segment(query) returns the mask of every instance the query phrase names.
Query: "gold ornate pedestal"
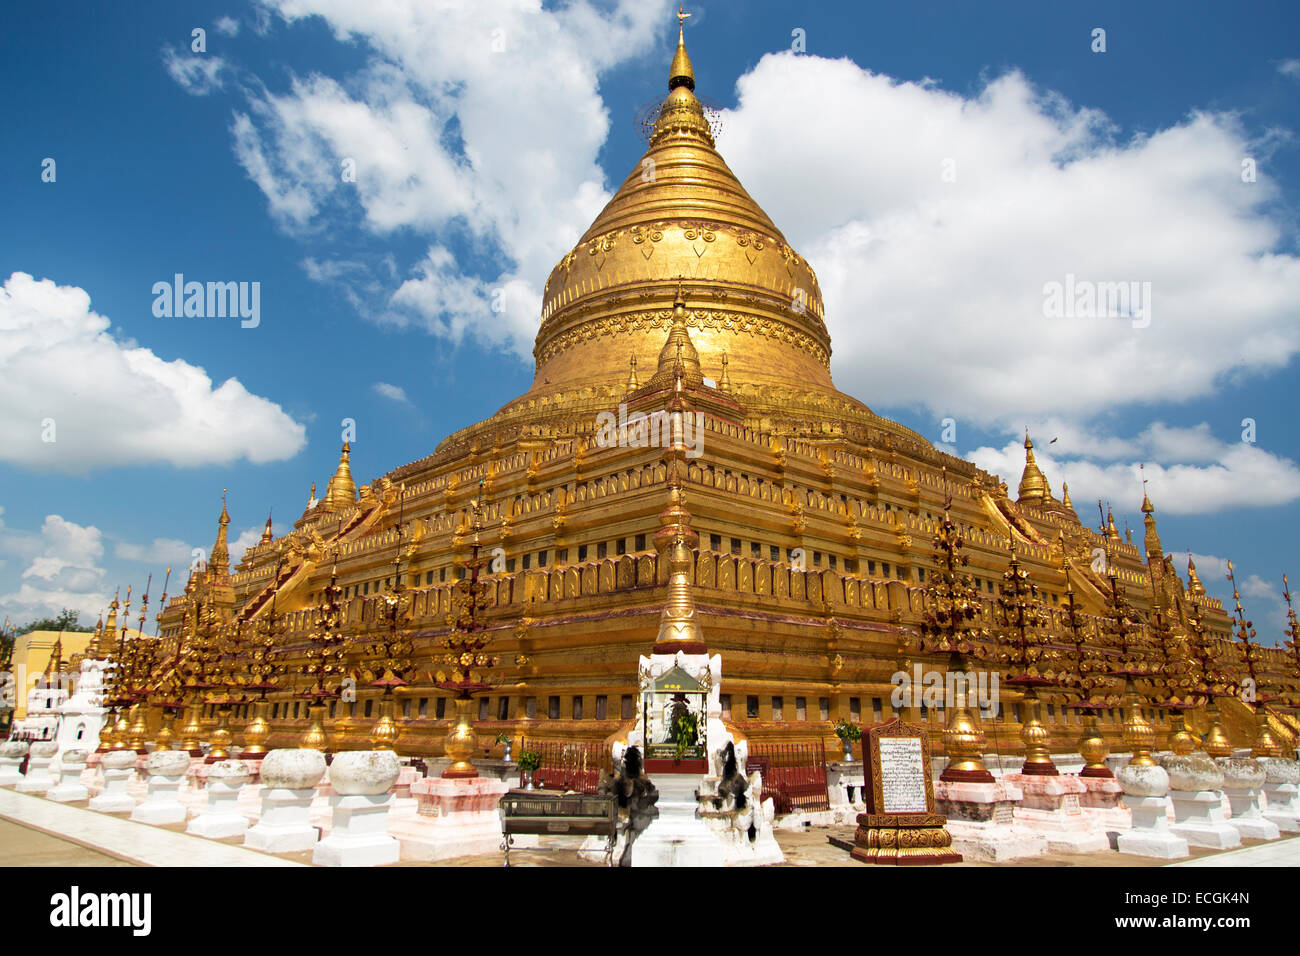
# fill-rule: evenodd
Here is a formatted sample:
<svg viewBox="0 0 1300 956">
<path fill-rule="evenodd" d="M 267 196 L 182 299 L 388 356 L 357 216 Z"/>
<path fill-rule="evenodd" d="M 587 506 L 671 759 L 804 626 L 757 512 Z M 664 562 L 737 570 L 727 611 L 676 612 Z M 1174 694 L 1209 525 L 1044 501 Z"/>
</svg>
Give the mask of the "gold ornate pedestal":
<svg viewBox="0 0 1300 956">
<path fill-rule="evenodd" d="M 148 752 L 144 745 L 148 730 L 145 715 L 145 707 L 141 704 L 135 704 L 131 710 L 131 718 L 129 727 L 128 746 L 139 754 L 144 754 Z"/>
<path fill-rule="evenodd" d="M 472 698 L 457 698 L 455 702 L 456 708 L 456 723 L 445 740 L 444 749 L 446 756 L 452 758 L 452 764 L 441 774 L 445 778 L 476 778 L 478 774 L 470 759 L 476 746 L 477 740 L 471 721 L 471 708 L 474 702 Z"/>
<path fill-rule="evenodd" d="M 391 697 L 385 696 L 379 701 L 379 718 L 371 730 L 369 736 L 373 749 L 395 751 L 399 733 L 399 729 L 394 718 L 395 710 L 395 702 Z"/>
<path fill-rule="evenodd" d="M 113 741 L 111 750 L 123 750 L 128 749 L 130 733 L 130 726 L 127 717 L 125 713 L 121 713 L 117 718 L 113 731 Z"/>
<path fill-rule="evenodd" d="M 911 815 L 863 813 L 858 816 L 858 827 L 854 837 L 855 846 L 849 855 L 864 863 L 903 865 L 930 865 L 961 862 L 964 857 L 952 849 L 952 836 L 945 828 L 946 818 L 943 814 Z"/>
<path fill-rule="evenodd" d="M 972 782 L 993 783 L 994 778 L 983 763 L 982 755 L 985 738 L 983 733 L 975 722 L 969 708 L 963 704 L 951 709 L 949 721 L 943 735 L 948 762 L 940 777 L 944 782 Z"/>
<path fill-rule="evenodd" d="M 99 734 L 99 743 L 96 751 L 102 753 L 110 750 L 115 749 L 116 738 L 115 731 L 116 717 L 109 712 Z"/>
<path fill-rule="evenodd" d="M 1123 727 L 1123 739 L 1132 751 L 1132 756 L 1127 766 L 1155 766 L 1156 762 L 1150 754 L 1156 743 L 1156 733 L 1141 712 L 1140 701 L 1133 683 L 1130 678 L 1126 695 L 1126 712 Z"/>
</svg>

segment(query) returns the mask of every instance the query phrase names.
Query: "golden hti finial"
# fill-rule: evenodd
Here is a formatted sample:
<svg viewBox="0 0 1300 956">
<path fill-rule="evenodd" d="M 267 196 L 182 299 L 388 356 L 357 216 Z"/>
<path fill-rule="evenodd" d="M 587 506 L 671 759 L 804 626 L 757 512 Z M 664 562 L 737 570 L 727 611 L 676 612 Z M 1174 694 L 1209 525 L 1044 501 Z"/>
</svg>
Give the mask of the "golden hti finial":
<svg viewBox="0 0 1300 956">
<path fill-rule="evenodd" d="M 350 443 L 345 441 L 342 446 L 339 463 L 327 486 L 324 499 L 326 510 L 332 512 L 340 511 L 352 507 L 356 499 L 356 488 L 350 469 Z"/>
<path fill-rule="evenodd" d="M 1063 492 L 1062 503 L 1067 509 L 1073 510 L 1072 502 L 1070 496 L 1067 482 L 1063 482 L 1062 487 Z"/>
<path fill-rule="evenodd" d="M 625 394 L 629 394 L 638 389 L 640 385 L 636 370 L 637 364 L 637 359 L 635 354 L 631 354 L 629 361 L 629 373 L 625 389 Z"/>
<path fill-rule="evenodd" d="M 721 356 L 721 361 L 722 369 L 717 387 L 721 391 L 731 391 L 731 383 L 729 375 L 729 361 L 727 353 L 723 352 Z"/>
<path fill-rule="evenodd" d="M 1188 553 L 1188 565 L 1187 569 L 1188 577 L 1188 589 L 1193 595 L 1202 596 L 1206 593 L 1204 586 L 1200 578 L 1193 560 L 1190 550 Z"/>
<path fill-rule="evenodd" d="M 691 91 L 696 87 L 692 65 L 686 50 L 684 40 L 684 21 L 692 15 L 684 12 L 684 7 L 679 6 L 679 11 L 677 15 L 679 22 L 679 39 L 677 48 L 670 67 L 669 86 L 670 92 L 682 86 Z"/>
<path fill-rule="evenodd" d="M 265 524 L 264 529 L 259 542 L 260 546 L 273 542 L 272 519 L 272 512 L 268 510 L 268 517 Z"/>
<path fill-rule="evenodd" d="M 1145 534 L 1144 539 L 1145 549 L 1149 560 L 1160 560 L 1163 556 L 1163 550 L 1158 534 L 1155 516 L 1155 511 L 1147 492 L 1147 479 L 1143 476 L 1143 500 L 1141 509 L 1144 515 Z"/>
<path fill-rule="evenodd" d="M 1036 462 L 1033 443 L 1026 426 L 1024 443 L 1026 462 L 1018 490 L 1018 502 L 1027 502 L 1038 503 L 1051 498 L 1050 488 L 1046 479 Z"/>
</svg>

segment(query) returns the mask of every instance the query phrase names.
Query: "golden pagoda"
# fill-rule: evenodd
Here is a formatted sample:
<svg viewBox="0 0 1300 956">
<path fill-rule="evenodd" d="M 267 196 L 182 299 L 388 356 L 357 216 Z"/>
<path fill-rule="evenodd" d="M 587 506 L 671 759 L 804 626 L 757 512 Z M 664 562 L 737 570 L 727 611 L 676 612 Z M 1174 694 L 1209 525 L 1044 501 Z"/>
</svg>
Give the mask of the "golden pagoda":
<svg viewBox="0 0 1300 956">
<path fill-rule="evenodd" d="M 162 613 L 163 658 L 185 656 L 187 610 L 201 603 L 217 624 L 253 623 L 276 608 L 282 653 L 308 661 L 320 603 L 333 580 L 342 593 L 339 629 L 357 647 L 385 633 L 384 601 L 397 589 L 403 596 L 415 664 L 410 682 L 392 690 L 403 753 L 439 755 L 456 714 L 451 692 L 435 686 L 434 660 L 455 623 L 457 581 L 476 541 L 492 559 L 484 573 L 483 650 L 503 661 L 471 709 L 477 734 L 598 742 L 622 739 L 635 723 L 638 657 L 654 647 L 670 581 L 693 594 L 692 621 L 671 621 L 676 634 L 702 628 L 726 665 L 721 718 L 740 738 L 834 742 L 833 721 L 887 721 L 899 652 L 922 622 L 932 543 L 947 508 L 964 541 L 969 573 L 991 608 L 1011 540 L 1020 566 L 1039 590 L 1057 640 L 1068 640 L 1064 594 L 1083 623 L 1105 617 L 1113 573 L 1143 618 L 1157 608 L 1180 633 L 1193 605 L 1209 640 L 1227 640 L 1231 623 L 1219 602 L 1184 586 L 1166 556 L 1123 542 L 1106 518 L 1101 533 L 1082 524 L 1069 501 L 1055 500 L 1026 432 L 1026 467 L 1015 501 L 1001 478 L 953 456 L 834 387 L 830 343 L 817 276 L 735 176 L 719 153 L 680 30 L 664 98 L 649 132 L 648 148 L 599 215 L 545 280 L 532 387 L 488 418 L 451 434 L 428 455 L 357 487 L 346 443 L 326 489 L 280 538 L 268 530 L 231 570 L 219 562 L 229 518 L 224 506 L 210 563 Z M 332 701 L 327 719 L 332 749 L 367 746 L 383 692 L 359 681 L 354 698 Z M 660 445 L 630 439 L 638 416 L 670 423 L 674 406 L 699 422 L 698 453 L 666 466 Z M 310 725 L 297 688 L 287 681 L 268 694 L 272 746 L 293 746 Z M 990 719 L 982 730 L 1005 753 L 1019 749 L 1018 726 Z M 935 752 L 943 753 L 941 719 L 905 708 L 904 719 L 930 722 Z M 618 441 L 597 441 L 601 414 L 621 413 Z M 659 529 L 678 526 L 681 497 L 689 499 L 691 533 L 665 538 Z M 1118 744 L 1120 724 L 1103 710 L 1099 731 Z M 399 581 L 391 557 L 400 542 L 404 557 Z"/>
</svg>

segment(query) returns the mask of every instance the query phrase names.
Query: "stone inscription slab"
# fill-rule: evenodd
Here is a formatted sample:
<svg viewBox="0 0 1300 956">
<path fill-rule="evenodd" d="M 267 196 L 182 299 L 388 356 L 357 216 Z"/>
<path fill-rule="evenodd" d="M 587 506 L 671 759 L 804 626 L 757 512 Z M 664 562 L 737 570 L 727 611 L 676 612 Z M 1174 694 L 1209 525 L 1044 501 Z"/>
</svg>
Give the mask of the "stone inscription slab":
<svg viewBox="0 0 1300 956">
<path fill-rule="evenodd" d="M 898 737 L 883 737 L 879 740 L 880 774 L 884 813 L 925 813 L 930 809 L 927 805 L 926 778 L 927 767 L 920 738 Z"/>
</svg>

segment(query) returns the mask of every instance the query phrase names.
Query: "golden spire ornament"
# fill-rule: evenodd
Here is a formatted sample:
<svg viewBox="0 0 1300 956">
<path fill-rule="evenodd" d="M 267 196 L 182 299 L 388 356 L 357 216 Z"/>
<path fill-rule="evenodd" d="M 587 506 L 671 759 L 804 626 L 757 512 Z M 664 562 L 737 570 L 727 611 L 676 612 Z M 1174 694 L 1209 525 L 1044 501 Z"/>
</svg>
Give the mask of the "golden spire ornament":
<svg viewBox="0 0 1300 956">
<path fill-rule="evenodd" d="M 1233 562 L 1229 559 L 1227 576 L 1232 585 L 1237 629 L 1238 646 L 1247 671 L 1246 679 L 1241 683 L 1241 695 L 1244 702 L 1253 707 L 1256 719 L 1257 731 L 1252 747 L 1252 757 L 1280 757 L 1283 749 L 1270 728 L 1267 704 L 1274 696 L 1265 689 L 1262 681 L 1263 647 L 1255 641 L 1256 633 L 1252 622 L 1246 619 L 1236 582 Z"/>
<path fill-rule="evenodd" d="M 933 542 L 933 569 L 928 576 L 918 647 L 921 652 L 948 658 L 948 672 L 966 672 L 969 657 L 986 657 L 987 628 L 977 623 L 982 607 L 978 584 L 971 575 L 962 570 L 970 560 L 964 552 L 964 540 L 950 516 L 951 499 L 946 497 L 943 516 Z M 995 782 L 982 760 L 985 737 L 969 709 L 965 681 L 957 681 L 955 706 L 949 708 L 949 721 L 943 735 L 948 762 L 940 778 L 946 782 Z"/>
<path fill-rule="evenodd" d="M 1050 645 L 1046 631 L 1050 616 L 1042 603 L 1040 592 L 1019 563 L 1013 535 L 1008 537 L 1010 560 L 995 605 L 999 641 L 996 655 L 1007 674 L 1002 683 L 1022 689 L 1025 713 L 1021 733 L 1025 748 L 1025 758 L 1021 773 L 1035 775 L 1055 775 L 1059 773 L 1050 756 L 1050 733 L 1041 722 L 1041 705 L 1038 690 L 1057 684 L 1053 663 L 1058 655 Z"/>
</svg>

